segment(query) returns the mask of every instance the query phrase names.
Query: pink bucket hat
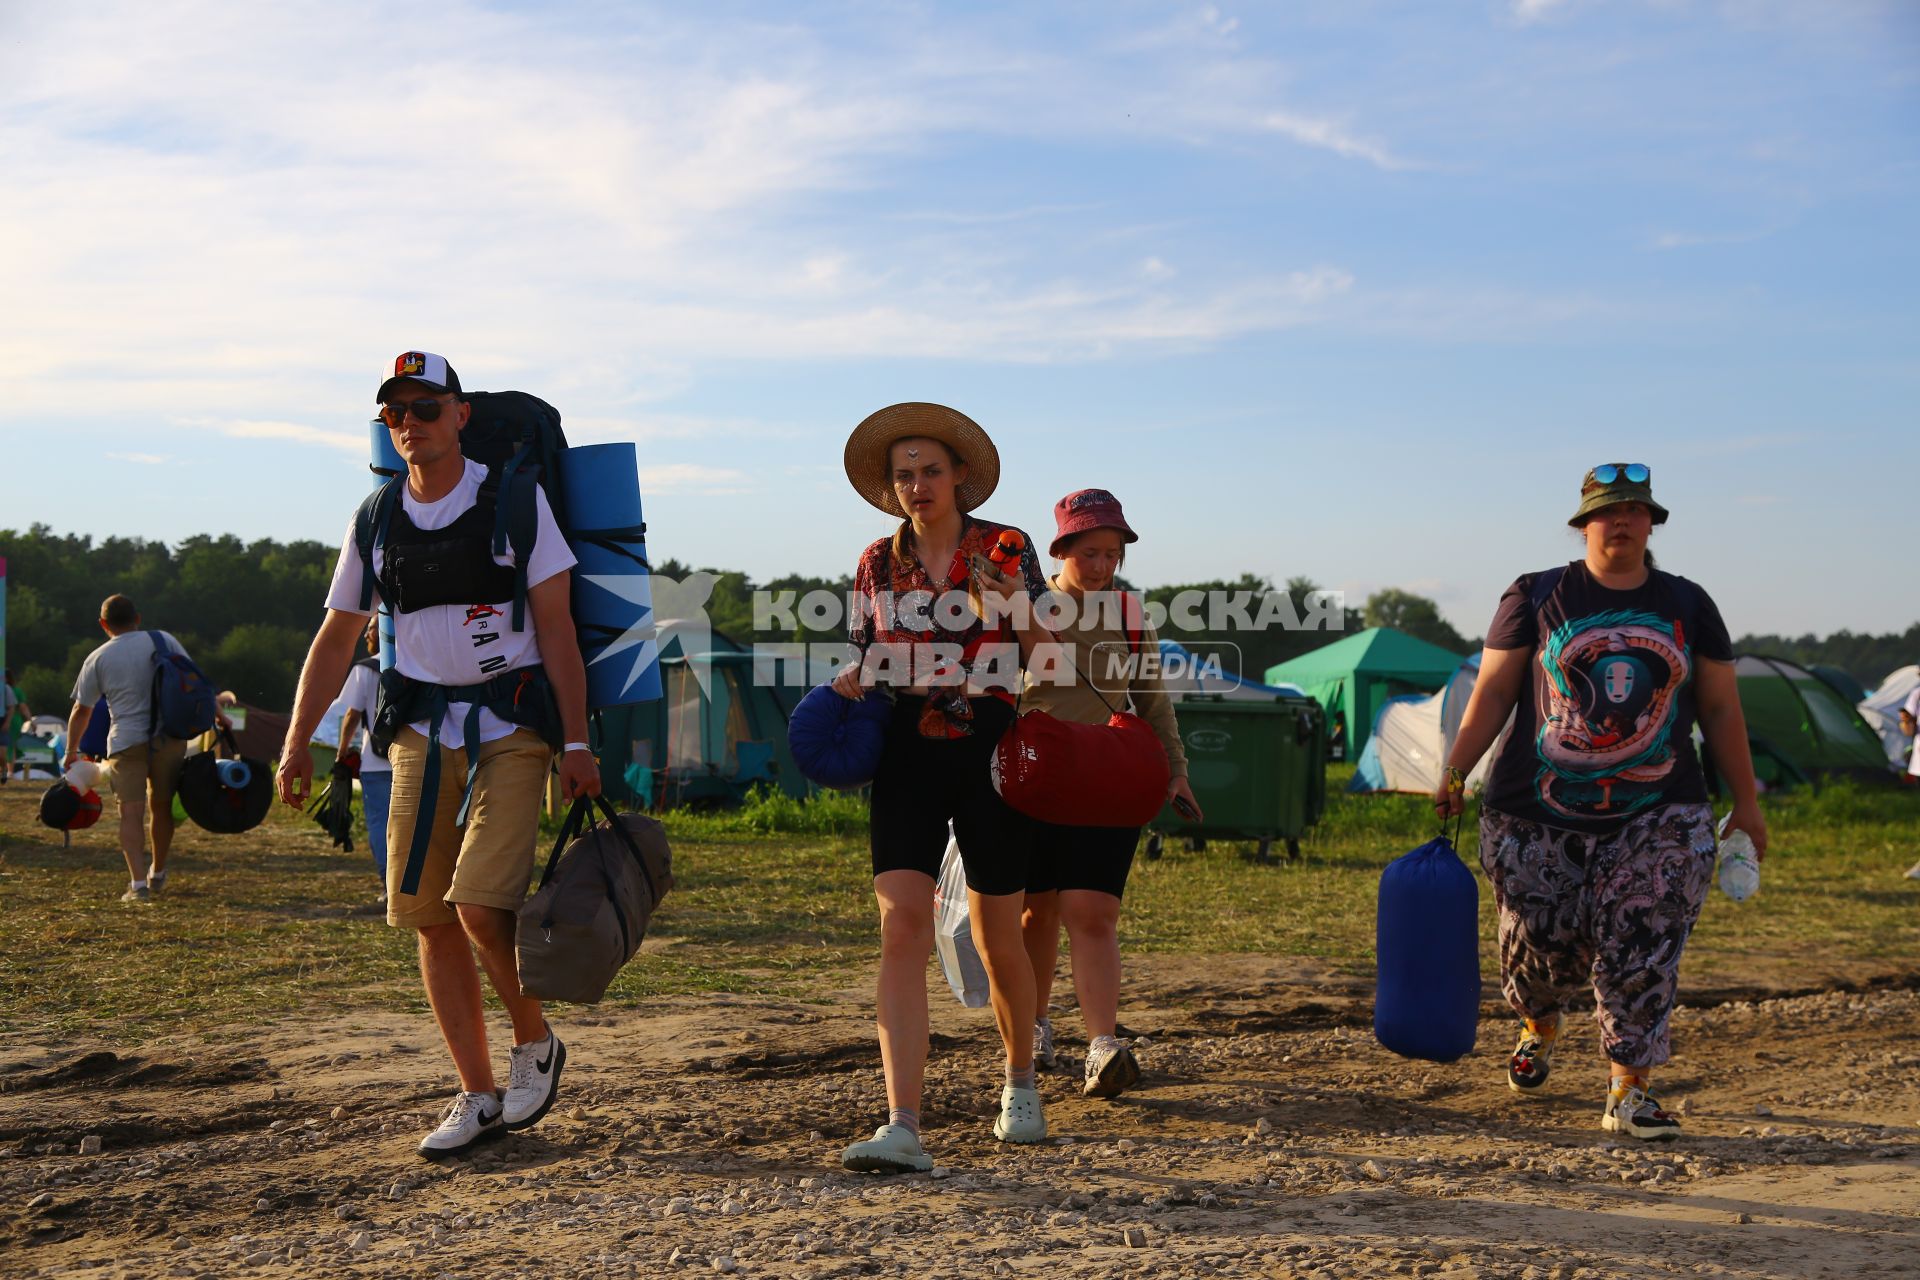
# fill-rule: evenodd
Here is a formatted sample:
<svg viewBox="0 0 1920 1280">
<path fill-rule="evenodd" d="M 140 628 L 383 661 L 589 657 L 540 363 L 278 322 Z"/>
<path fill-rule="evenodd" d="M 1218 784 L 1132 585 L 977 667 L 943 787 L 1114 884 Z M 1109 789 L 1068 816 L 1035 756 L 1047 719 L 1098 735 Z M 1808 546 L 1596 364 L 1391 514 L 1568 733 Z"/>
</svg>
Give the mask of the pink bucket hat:
<svg viewBox="0 0 1920 1280">
<path fill-rule="evenodd" d="M 1101 489 L 1084 489 L 1068 495 L 1055 503 L 1056 535 L 1049 548 L 1050 558 L 1064 558 L 1063 544 L 1075 535 L 1099 528 L 1114 528 L 1122 533 L 1125 543 L 1138 541 L 1138 536 L 1126 522 L 1120 502 L 1108 491 Z"/>
</svg>

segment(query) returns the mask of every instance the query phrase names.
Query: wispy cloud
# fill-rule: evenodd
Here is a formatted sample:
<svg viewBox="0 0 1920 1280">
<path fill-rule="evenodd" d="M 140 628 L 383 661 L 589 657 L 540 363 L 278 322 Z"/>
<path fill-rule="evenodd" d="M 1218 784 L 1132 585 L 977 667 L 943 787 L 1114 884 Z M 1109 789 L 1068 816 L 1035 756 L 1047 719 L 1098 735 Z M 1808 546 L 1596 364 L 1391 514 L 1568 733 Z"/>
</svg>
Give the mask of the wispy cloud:
<svg viewBox="0 0 1920 1280">
<path fill-rule="evenodd" d="M 135 452 L 118 452 L 110 451 L 103 455 L 107 459 L 143 465 L 161 465 L 170 461 L 170 455 Z"/>
<path fill-rule="evenodd" d="M 1382 169 L 1395 170 L 1411 167 L 1409 163 L 1395 157 L 1378 141 L 1360 136 L 1333 120 L 1283 112 L 1270 112 L 1261 119 L 1263 129 L 1282 135 L 1307 146 L 1326 150 L 1342 156 L 1364 160 Z"/>
<path fill-rule="evenodd" d="M 1514 17 L 1523 25 L 1530 24 L 1543 20 L 1553 12 L 1567 7 L 1570 0 L 1512 0 L 1511 11 Z"/>
<path fill-rule="evenodd" d="M 195 417 L 176 417 L 171 420 L 173 425 L 207 430 L 236 439 L 271 439 L 338 449 L 365 456 L 369 447 L 368 437 L 364 433 L 352 435 L 297 422 L 287 421 Z"/>
<path fill-rule="evenodd" d="M 1648 247 L 1658 251 L 1666 251 L 1705 246 L 1752 243 L 1762 240 L 1774 234 L 1779 229 L 1770 227 L 1756 230 L 1705 233 L 1674 231 L 1664 231 L 1653 234 L 1648 241 Z"/>
<path fill-rule="evenodd" d="M 643 462 L 640 469 L 643 488 L 649 495 L 670 494 L 690 494 L 708 496 L 739 495 L 751 490 L 747 474 L 734 469 L 713 467 L 696 464 L 649 464 Z"/>
</svg>

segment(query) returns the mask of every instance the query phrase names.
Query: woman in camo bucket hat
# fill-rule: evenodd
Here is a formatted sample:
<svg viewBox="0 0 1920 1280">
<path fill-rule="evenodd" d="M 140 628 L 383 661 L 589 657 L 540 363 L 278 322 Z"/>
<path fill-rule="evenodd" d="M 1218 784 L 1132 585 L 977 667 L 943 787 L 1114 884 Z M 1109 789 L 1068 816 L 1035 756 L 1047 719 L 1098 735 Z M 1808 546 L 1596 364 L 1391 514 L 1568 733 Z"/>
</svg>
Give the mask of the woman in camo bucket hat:
<svg viewBox="0 0 1920 1280">
<path fill-rule="evenodd" d="M 1587 471 L 1570 525 L 1582 531 L 1586 555 L 1567 564 L 1518 577 L 1503 595 L 1487 633 L 1478 679 L 1433 798 L 1442 819 L 1464 812 L 1464 780 L 1518 711 L 1481 796 L 1480 858 L 1497 900 L 1503 993 L 1523 1024 L 1507 1070 L 1507 1085 L 1518 1097 L 1541 1098 L 1567 1011 L 1591 988 L 1610 1077 L 1601 1126 L 1636 1139 L 1672 1139 L 1681 1126 L 1651 1095 L 1651 1073 L 1670 1057 L 1669 1027 L 1681 954 L 1711 884 L 1717 845 L 1705 774 L 1691 740 L 1696 717 L 1715 765 L 1735 798 L 1729 826 L 1747 832 L 1761 856 L 1766 846 L 1728 631 L 1714 602 L 1699 585 L 1655 567 L 1646 545 L 1652 528 L 1670 515 L 1652 496 L 1650 468 L 1640 463 L 1605 463 Z"/>
</svg>

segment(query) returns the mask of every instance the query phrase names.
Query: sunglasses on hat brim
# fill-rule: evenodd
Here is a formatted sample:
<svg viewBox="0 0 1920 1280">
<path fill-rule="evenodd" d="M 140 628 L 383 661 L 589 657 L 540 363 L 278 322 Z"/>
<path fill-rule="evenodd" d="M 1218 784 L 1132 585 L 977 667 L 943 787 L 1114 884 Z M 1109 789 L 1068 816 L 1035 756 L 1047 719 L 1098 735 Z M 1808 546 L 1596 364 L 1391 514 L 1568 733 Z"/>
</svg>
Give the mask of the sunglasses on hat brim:
<svg viewBox="0 0 1920 1280">
<path fill-rule="evenodd" d="M 1593 479 L 1601 485 L 1611 485 L 1622 479 L 1632 484 L 1644 484 L 1650 480 L 1650 469 L 1644 464 L 1637 463 L 1617 464 L 1609 463 L 1594 467 L 1591 472 Z"/>
</svg>

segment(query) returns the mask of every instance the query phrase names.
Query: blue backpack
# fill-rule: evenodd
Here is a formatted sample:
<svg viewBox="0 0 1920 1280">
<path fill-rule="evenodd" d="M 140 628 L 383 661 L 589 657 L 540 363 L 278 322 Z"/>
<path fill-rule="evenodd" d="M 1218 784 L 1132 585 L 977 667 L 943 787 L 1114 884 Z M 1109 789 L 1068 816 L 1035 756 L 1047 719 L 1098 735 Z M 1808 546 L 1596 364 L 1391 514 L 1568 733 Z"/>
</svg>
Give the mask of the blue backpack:
<svg viewBox="0 0 1920 1280">
<path fill-rule="evenodd" d="M 162 632 L 148 629 L 147 634 L 154 644 L 151 730 L 154 741 L 164 737 L 188 740 L 214 728 L 217 714 L 215 692 L 210 681 L 184 652 L 171 651 Z"/>
</svg>

